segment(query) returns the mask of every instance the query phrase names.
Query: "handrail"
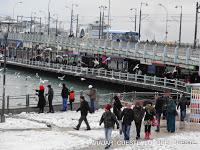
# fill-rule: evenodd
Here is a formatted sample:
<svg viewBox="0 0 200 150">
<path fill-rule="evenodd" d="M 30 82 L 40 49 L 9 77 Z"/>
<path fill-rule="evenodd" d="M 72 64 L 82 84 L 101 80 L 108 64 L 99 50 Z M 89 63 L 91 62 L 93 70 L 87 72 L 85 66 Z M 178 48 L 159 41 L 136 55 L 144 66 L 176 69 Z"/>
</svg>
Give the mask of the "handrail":
<svg viewBox="0 0 200 150">
<path fill-rule="evenodd" d="M 123 57 L 139 59 L 140 60 L 147 59 L 153 61 L 155 60 L 158 61 L 166 62 L 175 64 L 178 62 L 179 64 L 188 65 L 199 65 L 198 54 L 195 50 L 191 49 L 188 48 L 190 47 L 172 47 L 162 44 L 164 45 L 159 45 L 157 46 L 144 43 L 139 43 L 129 44 L 126 42 L 119 42 L 107 40 L 91 39 L 70 38 L 66 37 L 59 37 L 51 36 L 50 41 L 49 43 L 49 37 L 46 35 L 31 34 L 19 33 L 9 33 L 8 39 L 11 40 L 21 40 L 25 42 L 31 42 L 42 43 L 47 44 L 48 43 L 56 46 L 58 43 L 63 47 L 69 47 L 78 49 L 79 52 L 86 52 L 102 54 L 102 51 L 98 51 L 101 49 L 106 49 L 106 53 L 110 55 Z M 2 34 L 0 34 L 0 38 L 3 38 Z M 178 57 L 174 57 L 177 56 L 177 51 L 178 53 Z"/>
<path fill-rule="evenodd" d="M 12 64 L 17 65 L 25 65 L 26 67 L 30 67 L 43 69 L 49 71 L 59 72 L 59 71 L 64 74 L 69 74 L 79 76 L 83 76 L 88 77 L 88 75 L 94 77 L 101 80 L 104 79 L 109 79 L 109 81 L 117 81 L 131 83 L 136 83 L 151 86 L 157 86 L 163 88 L 169 88 L 175 90 L 186 91 L 186 83 L 184 82 L 172 79 L 163 78 L 144 75 L 142 75 L 127 73 L 112 71 L 114 70 L 110 71 L 103 69 L 99 68 L 101 69 L 82 67 L 74 66 L 59 64 L 50 63 L 35 61 L 24 60 L 16 58 L 17 59 L 12 58 L 8 58 L 7 61 Z M 62 70 L 59 69 L 63 68 L 62 69 Z"/>
</svg>

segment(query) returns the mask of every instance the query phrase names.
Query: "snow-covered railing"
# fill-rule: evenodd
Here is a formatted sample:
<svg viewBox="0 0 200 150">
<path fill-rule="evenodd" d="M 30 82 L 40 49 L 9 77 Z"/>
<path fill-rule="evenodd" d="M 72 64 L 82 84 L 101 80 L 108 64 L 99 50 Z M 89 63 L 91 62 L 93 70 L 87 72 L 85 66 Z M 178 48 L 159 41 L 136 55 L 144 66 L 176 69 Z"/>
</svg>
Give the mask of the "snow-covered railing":
<svg viewBox="0 0 200 150">
<path fill-rule="evenodd" d="M 185 92 L 186 90 L 186 83 L 178 80 L 176 79 L 172 79 L 162 78 L 154 76 L 141 75 L 135 74 L 131 74 L 127 72 L 118 72 L 111 70 L 106 70 L 101 68 L 95 69 L 97 68 L 91 68 L 74 66 L 55 63 L 49 63 L 37 61 L 31 61 L 23 59 L 16 59 L 12 58 L 12 59 L 8 58 L 8 63 L 15 65 L 17 65 L 30 68 L 44 70 L 44 71 L 57 72 L 64 74 L 83 77 L 111 82 L 116 83 L 132 85 L 141 85 L 145 87 L 149 87 L 151 89 L 155 87 L 160 88 L 166 89 L 170 89 L 174 91 L 181 91 Z"/>
</svg>

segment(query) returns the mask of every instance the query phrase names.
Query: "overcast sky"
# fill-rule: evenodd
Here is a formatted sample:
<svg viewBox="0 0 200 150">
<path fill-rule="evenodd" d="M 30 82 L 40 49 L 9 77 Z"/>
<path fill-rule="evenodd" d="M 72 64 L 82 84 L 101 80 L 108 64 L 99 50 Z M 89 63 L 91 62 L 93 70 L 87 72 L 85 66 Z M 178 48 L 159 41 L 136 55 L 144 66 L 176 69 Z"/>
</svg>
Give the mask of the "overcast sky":
<svg viewBox="0 0 200 150">
<path fill-rule="evenodd" d="M 183 42 L 192 42 L 194 34 L 195 8 L 197 0 L 134 0 L 111 0 L 111 8 L 112 24 L 112 28 L 117 29 L 123 29 L 134 30 L 134 25 L 130 18 L 134 14 L 130 12 L 130 8 L 136 8 L 139 10 L 141 2 L 147 2 L 149 6 L 142 6 L 143 19 L 142 24 L 142 37 L 144 40 L 148 39 L 150 40 L 154 38 L 157 40 L 164 40 L 165 28 L 166 13 L 163 7 L 158 6 L 158 3 L 162 3 L 168 9 L 169 17 L 169 25 L 168 23 L 169 32 L 168 36 L 170 41 L 178 40 L 179 19 L 180 9 L 173 8 L 177 5 L 183 5 L 183 32 L 182 36 Z M 99 15 L 99 6 L 104 5 L 108 6 L 108 0 L 51 0 L 50 7 L 51 14 L 58 14 L 60 20 L 64 21 L 66 26 L 69 26 L 70 15 L 70 11 L 72 3 L 80 5 L 75 9 L 75 13 L 80 14 L 80 24 L 90 23 L 98 19 Z M 38 16 L 43 17 L 47 17 L 48 0 L 0 0 L 0 15 L 8 15 L 12 16 L 13 8 L 15 8 L 15 19 L 17 15 L 31 16 L 31 12 L 36 12 Z M 18 1 L 23 1 L 22 4 L 15 5 Z M 39 9 L 43 11 L 43 13 L 39 13 Z"/>
</svg>

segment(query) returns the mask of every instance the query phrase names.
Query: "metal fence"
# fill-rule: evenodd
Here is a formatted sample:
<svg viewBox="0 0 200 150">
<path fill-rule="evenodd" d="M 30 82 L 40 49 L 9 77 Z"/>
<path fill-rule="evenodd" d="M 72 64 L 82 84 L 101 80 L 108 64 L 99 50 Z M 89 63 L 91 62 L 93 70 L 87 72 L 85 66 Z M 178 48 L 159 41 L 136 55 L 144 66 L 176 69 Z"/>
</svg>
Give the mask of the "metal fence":
<svg viewBox="0 0 200 150">
<path fill-rule="evenodd" d="M 172 90 L 181 92 L 181 91 L 185 92 L 186 90 L 186 83 L 182 81 L 180 81 L 176 79 L 172 79 L 162 78 L 154 76 L 141 75 L 135 74 L 131 74 L 127 72 L 118 72 L 111 70 L 107 70 L 100 68 L 101 69 L 82 67 L 59 64 L 42 62 L 36 61 L 31 61 L 23 59 L 19 59 L 9 58 L 7 63 L 24 67 L 36 69 L 41 69 L 45 71 L 55 72 L 59 72 L 59 73 L 77 76 L 82 76 L 88 78 L 96 79 L 116 83 L 127 84 L 131 85 L 132 84 L 136 84 L 145 86 L 149 86 L 153 88 L 155 87 L 159 88 L 168 89 L 172 89 Z"/>
<path fill-rule="evenodd" d="M 74 50 L 73 51 L 93 53 L 94 54 L 102 54 L 104 53 L 102 49 L 105 49 L 107 55 L 118 56 L 133 59 L 153 61 L 161 61 L 164 63 L 168 63 L 190 65 L 199 65 L 199 55 L 197 51 L 190 48 L 192 46 L 184 47 L 178 47 L 168 46 L 164 44 L 158 44 L 153 45 L 148 43 L 137 43 L 120 41 L 120 42 L 108 40 L 96 39 L 92 39 L 86 38 L 88 39 L 80 38 L 71 38 L 49 35 L 31 34 L 9 33 L 9 35 L 8 39 L 11 40 L 21 40 L 25 42 L 42 43 L 53 45 L 57 46 L 58 45 Z M 3 38 L 1 34 L 0 33 L 0 38 Z"/>
</svg>

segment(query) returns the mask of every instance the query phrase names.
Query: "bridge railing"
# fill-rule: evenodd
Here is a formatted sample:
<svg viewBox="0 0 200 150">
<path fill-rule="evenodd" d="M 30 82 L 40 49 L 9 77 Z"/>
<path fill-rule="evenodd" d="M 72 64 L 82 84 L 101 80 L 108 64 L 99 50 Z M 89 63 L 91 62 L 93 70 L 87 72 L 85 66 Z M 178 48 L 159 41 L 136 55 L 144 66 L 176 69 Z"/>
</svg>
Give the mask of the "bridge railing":
<svg viewBox="0 0 200 150">
<path fill-rule="evenodd" d="M 47 44 L 48 43 L 55 46 L 59 44 L 60 46 L 65 47 L 73 47 L 77 49 L 81 52 L 89 52 L 94 53 L 103 54 L 102 48 L 103 49 L 105 49 L 106 53 L 107 54 L 115 56 L 119 56 L 123 57 L 139 59 L 146 59 L 161 61 L 164 63 L 168 62 L 177 64 L 192 65 L 199 65 L 199 53 L 192 49 L 189 49 L 189 54 L 186 50 L 190 47 L 178 47 L 163 45 L 159 44 L 155 45 L 148 43 L 142 43 L 128 42 L 120 41 L 120 42 L 108 40 L 100 39 L 91 39 L 70 38 L 51 35 L 30 34 L 10 33 L 8 39 L 15 40 L 20 40 L 28 42 L 46 43 Z M 0 35 L 0 38 L 2 38 L 2 35 Z"/>
<path fill-rule="evenodd" d="M 85 77 L 92 76 L 98 79 L 104 78 L 112 82 L 116 81 L 133 84 L 140 84 L 148 86 L 155 86 L 165 88 L 169 88 L 175 90 L 187 91 L 186 90 L 186 83 L 182 81 L 175 79 L 159 78 L 161 77 L 143 75 L 135 74 L 131 74 L 127 72 L 118 72 L 111 70 L 107 70 L 100 68 L 91 68 L 75 66 L 67 65 L 57 63 L 49 63 L 37 61 L 31 61 L 23 59 L 20 59 L 8 58 L 8 61 L 15 63 L 19 63 L 30 66 L 37 66 L 37 67 L 45 70 L 46 69 L 55 69 L 54 71 L 56 72 L 71 74 L 79 76 L 83 76 Z"/>
</svg>

